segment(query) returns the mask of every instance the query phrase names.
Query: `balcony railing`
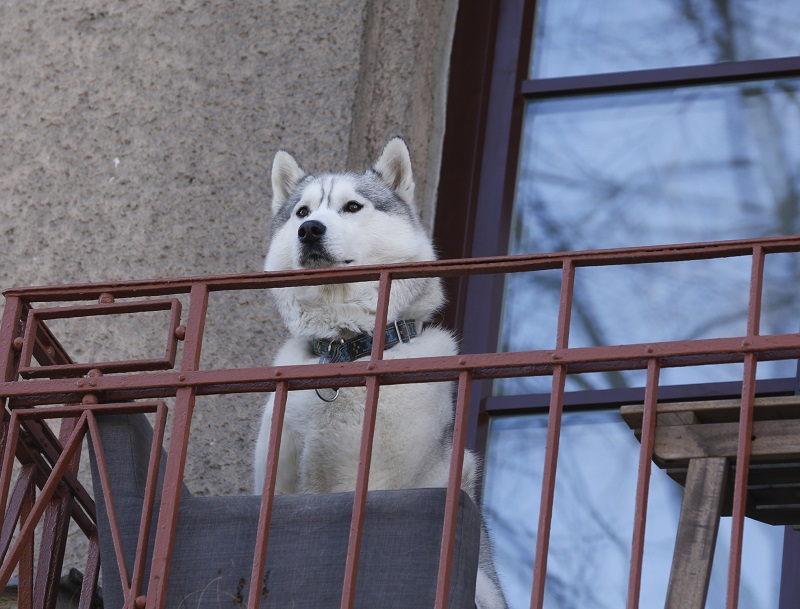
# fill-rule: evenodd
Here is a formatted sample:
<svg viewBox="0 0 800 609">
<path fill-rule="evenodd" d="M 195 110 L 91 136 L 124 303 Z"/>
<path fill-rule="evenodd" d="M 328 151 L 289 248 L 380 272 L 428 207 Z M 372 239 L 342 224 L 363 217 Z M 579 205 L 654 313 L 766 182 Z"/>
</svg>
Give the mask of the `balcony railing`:
<svg viewBox="0 0 800 609">
<path fill-rule="evenodd" d="M 535 555 L 531 607 L 542 608 L 566 374 L 618 370 L 647 370 L 642 426 L 638 473 L 627 607 L 638 607 L 650 470 L 655 434 L 661 368 L 744 362 L 735 463 L 750 463 L 757 363 L 768 360 L 797 359 L 800 354 L 800 334 L 760 335 L 759 322 L 765 259 L 772 254 L 800 251 L 800 237 L 417 263 L 401 265 L 14 289 L 7 291 L 0 335 L 0 396 L 4 401 L 0 511 L 2 518 L 0 588 L 18 571 L 19 607 L 53 607 L 70 521 L 74 521 L 90 541 L 79 607 L 90 608 L 100 572 L 95 502 L 79 480 L 77 455 L 87 433 L 97 442 L 97 415 L 109 412 L 156 412 L 156 444 L 160 447 L 166 419 L 165 398 L 175 399 L 163 490 L 157 498 L 154 471 L 149 475 L 140 538 L 145 540 L 155 530 L 149 582 L 144 582 L 147 543 L 139 543 L 131 576 L 122 575 L 126 607 L 164 608 L 193 411 L 198 395 L 274 392 L 276 396 L 266 478 L 250 582 L 260 582 L 264 573 L 281 430 L 287 394 L 300 389 L 365 386 L 367 391 L 361 449 L 341 607 L 353 607 L 379 389 L 381 385 L 439 381 L 458 383 L 452 456 L 440 556 L 436 608 L 446 608 L 471 389 L 475 380 L 538 375 L 552 378 L 546 449 Z M 469 354 L 434 358 L 382 360 L 384 332 L 375 332 L 376 346 L 370 358 L 347 363 L 228 369 L 200 369 L 201 351 L 210 293 L 333 283 L 379 281 L 376 328 L 385 328 L 391 282 L 404 278 L 550 271 L 561 270 L 561 294 L 554 349 L 521 352 Z M 720 338 L 572 348 L 568 344 L 576 268 L 749 256 L 752 266 L 746 334 Z M 82 363 L 73 361 L 52 327 L 53 320 L 151 312 L 168 311 L 165 357 Z M 735 467 L 727 608 L 737 607 L 749 467 Z M 33 565 L 33 533 L 44 522 L 38 568 Z M 113 503 L 103 459 L 97 459 L 101 477 L 113 521 Z M 259 607 L 259 585 L 247 591 L 247 607 Z M 52 419 L 62 420 L 58 438 L 46 422 Z M 151 463 L 159 463 L 157 449 Z"/>
</svg>

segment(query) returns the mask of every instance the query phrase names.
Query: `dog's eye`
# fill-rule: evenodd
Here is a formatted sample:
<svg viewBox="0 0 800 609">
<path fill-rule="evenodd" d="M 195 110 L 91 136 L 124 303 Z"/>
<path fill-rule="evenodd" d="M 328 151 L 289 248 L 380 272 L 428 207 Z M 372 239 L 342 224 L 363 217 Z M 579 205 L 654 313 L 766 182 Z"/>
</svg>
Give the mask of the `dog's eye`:
<svg viewBox="0 0 800 609">
<path fill-rule="evenodd" d="M 304 218 L 308 216 L 310 212 L 309 208 L 306 206 L 301 206 L 296 212 L 297 217 L 302 218 Z"/>
<path fill-rule="evenodd" d="M 344 206 L 343 210 L 349 213 L 355 213 L 359 211 L 363 208 L 363 205 L 355 201 L 350 201 Z"/>
</svg>

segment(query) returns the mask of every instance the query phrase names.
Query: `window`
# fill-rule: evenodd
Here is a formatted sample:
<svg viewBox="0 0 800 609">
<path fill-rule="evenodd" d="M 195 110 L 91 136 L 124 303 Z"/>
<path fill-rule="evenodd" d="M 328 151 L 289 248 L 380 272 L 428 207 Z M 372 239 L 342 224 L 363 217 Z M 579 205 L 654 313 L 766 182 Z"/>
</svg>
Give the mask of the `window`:
<svg viewBox="0 0 800 609">
<path fill-rule="evenodd" d="M 443 257 L 593 249 L 800 233 L 800 15 L 792 1 L 610 0 L 499 0 L 485 3 L 461 3 L 454 42 L 436 235 Z M 545 607 L 615 607 L 624 602 L 629 544 L 635 474 L 625 467 L 639 446 L 616 412 L 619 404 L 642 399 L 640 375 L 570 375 L 557 483 Z M 744 324 L 749 266 L 733 260 L 597 269 L 577 274 L 571 347 L 732 335 Z M 530 377 L 475 386 L 470 442 L 486 453 L 484 509 L 495 533 L 499 561 L 512 607 L 528 607 L 541 465 L 549 384 Z M 479 278 L 449 285 L 448 321 L 460 329 L 465 351 L 548 349 L 554 346 L 559 284 L 556 272 Z M 682 488 L 654 469 L 641 607 L 663 604 Z M 760 558 L 744 564 L 740 607 L 777 607 L 783 537 L 793 544 L 796 533 L 748 521 L 744 554 Z M 800 258 L 781 254 L 766 268 L 762 325 L 766 333 L 798 330 Z M 738 394 L 741 365 L 729 364 L 689 375 L 677 368 L 662 375 L 663 394 L 675 399 Z M 793 393 L 797 384 L 794 364 L 759 365 L 759 394 Z M 717 548 L 723 550 L 712 578 L 708 607 L 724 604 L 726 527 L 722 524 Z M 696 310 L 691 319 L 675 317 L 673 311 Z M 625 324 L 615 323 L 611 310 L 624 312 Z M 626 294 L 644 294 L 635 307 Z M 597 581 L 590 589 L 574 582 Z M 626 468 L 632 479 L 619 478 Z"/>
</svg>

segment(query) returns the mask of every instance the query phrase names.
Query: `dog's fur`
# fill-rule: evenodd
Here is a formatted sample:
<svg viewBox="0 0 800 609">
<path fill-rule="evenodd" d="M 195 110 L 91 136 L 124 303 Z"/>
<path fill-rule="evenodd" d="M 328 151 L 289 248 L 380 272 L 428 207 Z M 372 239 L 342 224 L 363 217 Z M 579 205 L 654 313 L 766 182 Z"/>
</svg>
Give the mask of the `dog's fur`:
<svg viewBox="0 0 800 609">
<path fill-rule="evenodd" d="M 400 138 L 390 140 L 375 165 L 364 173 L 308 174 L 288 152 L 278 151 L 272 167 L 273 213 L 271 241 L 264 268 L 269 271 L 434 260 L 432 243 L 420 223 L 414 197 L 414 184 L 408 148 Z M 453 406 L 452 385 L 445 383 L 381 385 L 369 482 L 369 489 L 395 489 L 446 486 L 452 447 Z M 352 491 L 355 486 L 365 398 L 365 388 L 343 388 L 335 402 L 325 402 L 313 391 L 294 391 L 288 396 L 276 482 L 277 493 Z M 314 364 L 320 359 L 310 351 L 310 340 L 346 338 L 374 330 L 378 286 L 376 282 L 273 289 L 273 296 L 291 336 L 276 356 L 275 365 Z M 387 320 L 415 320 L 419 330 L 445 302 L 439 278 L 393 280 Z M 457 344 L 450 332 L 434 326 L 425 328 L 416 338 L 385 351 L 383 359 L 456 355 Z M 483 531 L 476 598 L 477 609 L 501 609 L 506 606 L 491 559 L 488 539 Z M 255 454 L 255 492 L 262 492 L 273 405 L 271 398 L 265 407 Z M 478 463 L 474 454 L 466 451 L 461 486 L 474 497 Z M 302 239 L 303 233 L 313 229 L 319 233 L 316 240 Z"/>
</svg>

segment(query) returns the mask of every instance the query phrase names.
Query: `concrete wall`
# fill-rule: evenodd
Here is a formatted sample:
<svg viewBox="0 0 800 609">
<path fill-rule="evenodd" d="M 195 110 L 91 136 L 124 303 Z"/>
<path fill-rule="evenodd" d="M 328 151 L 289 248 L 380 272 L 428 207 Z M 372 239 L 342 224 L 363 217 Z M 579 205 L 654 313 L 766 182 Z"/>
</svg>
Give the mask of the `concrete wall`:
<svg viewBox="0 0 800 609">
<path fill-rule="evenodd" d="M 266 248 L 271 157 L 279 147 L 293 151 L 310 170 L 362 169 L 374 159 L 389 135 L 404 135 L 410 144 L 426 223 L 431 226 L 441 144 L 445 86 L 456 0 L 401 1 L 199 0 L 157 2 L 138 0 L 7 0 L 0 4 L 0 240 L 0 287 L 259 271 Z M 187 485 L 200 493 L 243 493 L 251 488 L 251 454 L 262 396 L 229 396 L 199 401 L 187 469 Z M 205 366 L 229 367 L 268 364 L 284 332 L 267 295 L 250 293 L 212 301 L 205 345 Z M 161 334 L 122 323 L 77 333 L 69 348 L 81 358 L 94 357 L 115 340 L 131 353 L 161 345 Z"/>
</svg>

